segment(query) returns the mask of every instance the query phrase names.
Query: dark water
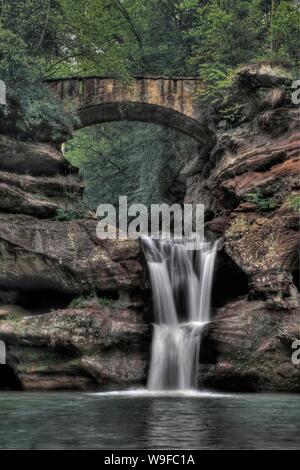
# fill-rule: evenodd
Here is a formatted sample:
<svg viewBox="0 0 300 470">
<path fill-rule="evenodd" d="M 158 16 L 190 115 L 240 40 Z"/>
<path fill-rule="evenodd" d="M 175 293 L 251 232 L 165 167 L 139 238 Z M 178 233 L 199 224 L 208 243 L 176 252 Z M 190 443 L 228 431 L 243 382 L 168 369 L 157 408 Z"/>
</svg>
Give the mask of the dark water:
<svg viewBox="0 0 300 470">
<path fill-rule="evenodd" d="M 153 394 L 101 395 L 81 393 L 44 393 L 0 392 L 0 449 L 103 449 L 125 448 L 212 449 L 236 448 L 245 449 L 290 449 L 299 448 L 300 424 L 300 397 L 296 395 L 262 394 L 236 394 L 230 395 L 196 394 L 162 396 Z"/>
</svg>

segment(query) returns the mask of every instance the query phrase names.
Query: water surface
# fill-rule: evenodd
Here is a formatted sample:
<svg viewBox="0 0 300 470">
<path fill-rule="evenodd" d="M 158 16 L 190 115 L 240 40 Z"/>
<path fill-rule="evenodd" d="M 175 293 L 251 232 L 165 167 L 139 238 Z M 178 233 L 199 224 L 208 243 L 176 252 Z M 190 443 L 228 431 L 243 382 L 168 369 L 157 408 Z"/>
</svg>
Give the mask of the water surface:
<svg viewBox="0 0 300 470">
<path fill-rule="evenodd" d="M 114 449 L 118 448 L 157 449 L 161 448 L 176 449 L 299 449 L 300 423 L 300 395 L 274 394 L 216 394 L 195 392 L 149 393 L 138 391 L 101 393 L 97 394 L 74 392 L 31 393 L 27 392 L 0 392 L 0 449 Z"/>
</svg>

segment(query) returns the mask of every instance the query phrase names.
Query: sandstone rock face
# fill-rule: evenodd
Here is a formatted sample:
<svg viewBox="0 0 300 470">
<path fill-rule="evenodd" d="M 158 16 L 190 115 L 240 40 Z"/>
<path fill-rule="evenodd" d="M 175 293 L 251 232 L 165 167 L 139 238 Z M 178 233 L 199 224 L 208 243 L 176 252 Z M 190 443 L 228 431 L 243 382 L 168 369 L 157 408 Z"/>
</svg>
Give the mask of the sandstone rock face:
<svg viewBox="0 0 300 470">
<path fill-rule="evenodd" d="M 144 307 L 135 291 L 141 288 L 142 272 L 140 245 L 132 240 L 99 240 L 96 235 L 96 219 L 90 217 L 82 201 L 84 186 L 76 168 L 72 167 L 56 147 L 46 144 L 19 142 L 7 137 L 0 137 L 0 340 L 5 341 L 7 349 L 7 360 L 6 373 L 0 376 L 0 389 L 7 387 L 29 390 L 88 389 L 106 386 L 141 383 L 145 380 L 149 346 L 149 321 L 145 321 Z M 36 305 L 35 298 L 44 305 L 30 311 L 30 305 Z M 80 296 L 73 306 L 69 301 Z M 29 304 L 28 309 L 21 306 L 23 302 Z"/>
<path fill-rule="evenodd" d="M 75 211 L 81 208 L 80 200 L 83 188 L 82 184 L 79 180 L 72 176 L 42 177 L 34 177 L 26 175 L 17 175 L 4 172 L 0 172 L 0 210 L 4 212 L 15 213 L 21 213 L 35 216 L 41 218 L 48 218 L 55 217 L 59 210 L 66 211 Z"/>
<path fill-rule="evenodd" d="M 240 71 L 237 102 L 242 108 L 241 114 L 234 126 L 223 120 L 217 131 L 218 141 L 210 154 L 210 158 L 201 173 L 191 176 L 187 182 L 186 202 L 205 203 L 208 214 L 214 213 L 205 226 L 212 236 L 223 238 L 223 250 L 248 278 L 249 291 L 247 299 L 233 301 L 217 312 L 211 338 L 216 355 L 216 363 L 208 369 L 206 378 L 204 366 L 204 382 L 212 386 L 234 389 L 240 383 L 245 383 L 245 388 L 256 390 L 294 390 L 299 388 L 299 367 L 291 363 L 292 347 L 292 337 L 299 337 L 300 330 L 298 273 L 299 223 L 299 190 L 300 150 L 299 113 L 291 104 L 285 87 L 290 86 L 289 80 L 269 66 L 250 66 Z M 283 340 L 281 336 L 286 329 L 294 332 Z"/>
<path fill-rule="evenodd" d="M 17 141 L 5 136 L 0 136 L 0 212 L 28 214 L 40 218 L 54 218 L 59 210 L 66 211 L 80 211 L 82 205 L 82 198 L 84 186 L 76 168 L 72 167 L 57 148 L 49 144 Z"/>
<path fill-rule="evenodd" d="M 32 142 L 23 142 L 4 136 L 0 136 L 0 170 L 20 174 L 29 174 L 37 176 L 49 176 L 61 173 L 66 174 L 76 170 L 64 157 L 62 153 L 57 148 L 52 145 Z"/>
<path fill-rule="evenodd" d="M 214 211 L 214 218 L 207 223 L 207 227 L 213 234 L 224 236 L 224 249 L 234 261 L 249 277 L 249 283 L 255 292 L 264 294 L 274 306 L 278 303 L 280 308 L 285 304 L 278 297 L 285 297 L 288 306 L 287 296 L 291 296 L 291 302 L 294 307 L 294 289 L 291 274 L 295 266 L 297 257 L 299 213 L 297 207 L 299 196 L 300 145 L 299 112 L 281 100 L 269 103 L 267 99 L 274 84 L 286 83 L 287 79 L 275 73 L 269 73 L 269 66 L 262 67 L 252 66 L 241 71 L 239 75 L 241 86 L 246 87 L 248 108 L 254 107 L 254 112 L 242 115 L 241 119 L 242 123 L 233 128 L 219 132 L 218 141 L 211 153 L 210 160 L 201 174 L 191 177 L 185 202 L 203 202 L 209 209 Z M 270 127 L 261 126 L 264 119 L 269 121 Z M 274 115 L 278 115 L 281 110 L 282 114 L 278 120 L 274 120 Z"/>
<path fill-rule="evenodd" d="M 141 272 L 141 265 L 138 260 L 140 252 L 139 244 L 133 240 L 99 240 L 96 236 L 96 221 L 91 220 L 73 221 L 67 222 L 63 221 L 41 220 L 29 216 L 5 214 L 0 214 L 0 254 L 1 258 L 0 273 L 0 288 L 7 289 L 38 289 L 49 288 L 73 294 L 87 293 L 93 291 L 117 291 L 121 289 L 131 289 L 140 286 Z"/>
<path fill-rule="evenodd" d="M 263 217 L 255 213 L 241 213 L 232 220 L 230 227 L 226 232 L 225 250 L 248 275 L 251 288 L 256 292 L 263 293 L 272 306 L 282 308 L 290 306 L 297 307 L 296 287 L 294 286 L 291 272 L 295 263 L 299 240 L 297 231 L 298 219 L 298 214 L 289 204 L 288 197 L 277 212 Z"/>
<path fill-rule="evenodd" d="M 228 390 L 257 391 L 300 391 L 300 382 L 299 365 L 292 363 L 292 345 L 294 340 L 299 338 L 299 315 L 296 309 L 289 312 L 282 312 L 277 309 L 272 309 L 263 301 L 250 301 L 243 298 L 231 302 L 218 310 L 208 333 L 210 347 L 214 352 L 216 356 L 214 363 L 203 367 L 203 382 L 205 386 Z"/>
<path fill-rule="evenodd" d="M 143 314 L 131 306 L 127 308 L 116 302 L 111 301 L 109 305 L 104 307 L 100 305 L 88 305 L 84 308 L 58 310 L 42 315 L 33 315 L 29 312 L 9 306 L 5 306 L 1 308 L 0 338 L 5 341 L 8 349 L 8 362 L 14 371 L 19 381 L 21 388 L 26 390 L 53 389 L 91 389 L 101 385 L 142 383 L 145 379 L 149 341 L 149 324 L 144 322 Z"/>
</svg>

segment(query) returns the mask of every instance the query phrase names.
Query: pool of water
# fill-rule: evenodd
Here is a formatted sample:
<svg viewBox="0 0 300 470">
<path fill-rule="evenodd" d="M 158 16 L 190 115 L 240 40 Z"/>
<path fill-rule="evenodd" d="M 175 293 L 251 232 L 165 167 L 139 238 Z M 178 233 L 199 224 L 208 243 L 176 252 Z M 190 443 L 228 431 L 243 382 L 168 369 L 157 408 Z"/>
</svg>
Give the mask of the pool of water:
<svg viewBox="0 0 300 470">
<path fill-rule="evenodd" d="M 101 393 L 62 392 L 40 393 L 18 392 L 0 392 L 0 449 L 9 449 L 151 449 L 292 449 L 299 448 L 300 424 L 300 395 L 274 394 L 226 394 L 189 392 L 164 394 L 156 393 L 147 393 L 141 389 L 137 391 Z"/>
</svg>

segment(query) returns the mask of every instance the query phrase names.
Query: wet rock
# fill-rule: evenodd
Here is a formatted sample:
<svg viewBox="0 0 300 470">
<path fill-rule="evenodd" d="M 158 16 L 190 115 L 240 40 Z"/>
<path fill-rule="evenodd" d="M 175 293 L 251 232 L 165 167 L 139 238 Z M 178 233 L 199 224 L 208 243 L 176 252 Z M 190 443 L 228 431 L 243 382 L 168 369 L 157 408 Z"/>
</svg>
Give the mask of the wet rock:
<svg viewBox="0 0 300 470">
<path fill-rule="evenodd" d="M 6 184 L 0 183 L 0 210 L 4 212 L 17 213 L 22 213 L 43 218 L 50 218 L 55 216 L 59 208 L 65 209 L 66 205 L 63 203 L 59 204 L 59 202 L 50 201 L 42 197 L 37 198 L 19 189 L 14 188 L 11 186 Z"/>
<path fill-rule="evenodd" d="M 230 302 L 217 311 L 208 334 L 210 347 L 214 349 L 216 358 L 214 362 L 203 367 L 203 381 L 206 386 L 224 390 L 263 391 L 300 391 L 300 380 L 299 365 L 292 363 L 292 344 L 295 339 L 299 339 L 299 315 L 296 309 L 284 313 L 275 309 L 271 309 L 264 301 L 251 301 L 244 298 Z"/>
<path fill-rule="evenodd" d="M 218 161 L 218 165 L 213 169 L 211 177 L 218 180 L 219 183 L 239 175 L 243 175 L 251 171 L 262 172 L 270 170 L 272 167 L 288 160 L 295 161 L 294 158 L 299 156 L 299 146 L 300 138 L 299 131 L 291 129 L 288 133 L 284 133 L 278 136 L 270 142 L 270 137 L 257 129 L 253 129 L 250 139 L 247 139 L 247 133 L 252 131 L 246 126 L 237 130 L 235 149 L 231 150 L 230 146 L 226 140 L 223 144 L 223 157 Z M 281 172 L 275 167 L 275 175 Z M 295 114 L 295 121 L 299 122 L 297 117 Z M 266 176 L 262 173 L 262 177 Z"/>
<path fill-rule="evenodd" d="M 206 225 L 207 232 L 223 239 L 223 252 L 240 269 L 248 284 L 248 295 L 239 301 L 237 296 L 242 295 L 235 280 L 228 275 L 223 281 L 228 287 L 224 293 L 218 286 L 218 305 L 226 303 L 224 308 L 218 308 L 206 348 L 210 360 L 200 366 L 207 386 L 231 390 L 271 390 L 294 391 L 299 390 L 299 367 L 291 363 L 291 343 L 294 338 L 299 338 L 299 291 L 296 285 L 299 241 L 299 162 L 300 158 L 299 111 L 289 102 L 285 89 L 290 82 L 289 74 L 268 64 L 246 66 L 238 74 L 236 92 L 243 111 L 237 124 L 218 127 L 218 139 L 210 154 L 209 162 L 203 171 L 188 178 L 185 203 L 204 203 L 215 215 Z M 218 273 L 223 271 L 223 261 L 219 255 Z M 230 291 L 229 299 L 226 291 Z"/>
<path fill-rule="evenodd" d="M 290 189 L 297 188 L 299 184 L 298 177 L 300 170 L 300 162 L 299 157 L 294 157 L 276 165 L 273 165 L 270 170 L 261 172 L 249 171 L 242 174 L 226 180 L 222 185 L 222 187 L 229 191 L 234 193 L 236 197 L 241 198 L 258 190 L 262 190 L 267 194 L 276 194 L 277 190 L 283 191 L 284 187 L 287 191 Z"/>
<path fill-rule="evenodd" d="M 22 390 L 31 391 L 41 391 L 64 390 L 92 390 L 96 388 L 97 384 L 93 378 L 87 375 L 79 368 L 73 367 L 69 367 L 67 371 L 62 369 L 58 369 L 34 373 L 28 373 L 24 372 L 20 374 L 19 381 L 20 381 Z"/>
<path fill-rule="evenodd" d="M 130 310 L 121 308 L 117 302 L 111 302 L 111 305 L 106 307 L 96 306 L 77 309 L 69 309 L 53 311 L 47 314 L 31 316 L 29 311 L 7 307 L 3 309 L 4 315 L 0 317 L 0 337 L 7 345 L 11 366 L 23 389 L 30 390 L 75 389 L 85 389 L 94 388 L 101 384 L 128 383 L 140 383 L 145 379 L 149 342 L 149 324 L 145 323 L 142 312 L 133 308 Z"/>
<path fill-rule="evenodd" d="M 94 377 L 97 382 L 101 384 L 120 384 L 118 385 L 127 384 L 141 384 L 145 382 L 146 378 L 147 362 L 147 358 L 137 354 L 130 353 L 125 355 L 122 351 L 114 353 L 109 353 L 100 358 L 95 359 L 93 358 L 83 358 L 81 362 L 85 370 Z"/>
</svg>

